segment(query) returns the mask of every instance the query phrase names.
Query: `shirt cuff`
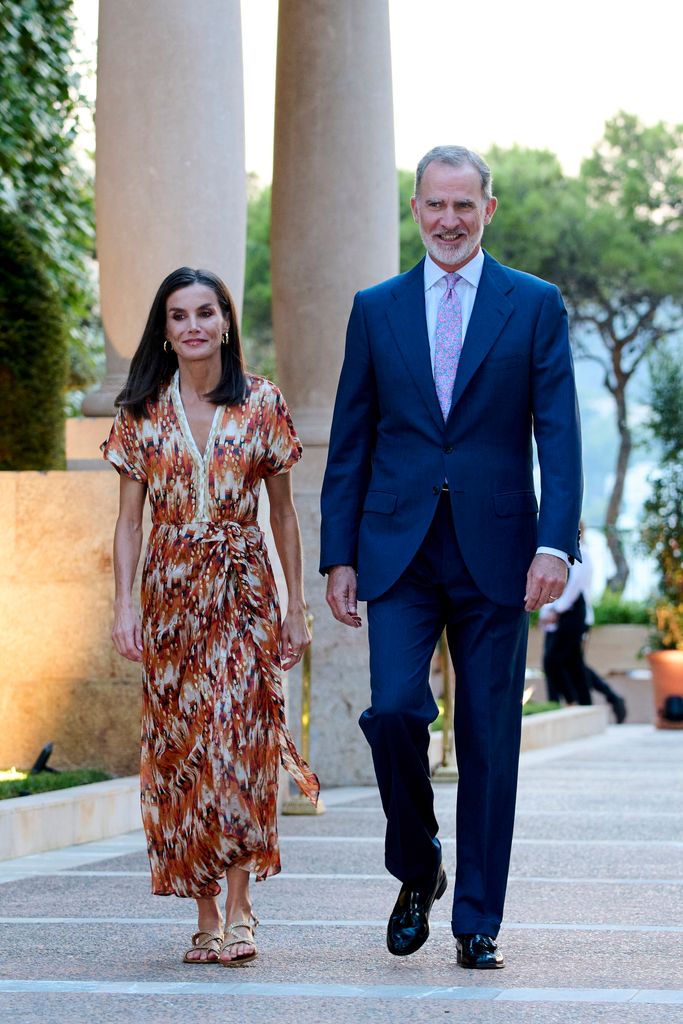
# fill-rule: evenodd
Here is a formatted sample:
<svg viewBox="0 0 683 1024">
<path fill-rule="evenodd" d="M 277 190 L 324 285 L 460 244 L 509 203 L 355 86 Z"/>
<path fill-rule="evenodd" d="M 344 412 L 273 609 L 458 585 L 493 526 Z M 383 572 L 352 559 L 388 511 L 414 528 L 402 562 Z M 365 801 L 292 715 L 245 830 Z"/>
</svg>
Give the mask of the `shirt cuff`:
<svg viewBox="0 0 683 1024">
<path fill-rule="evenodd" d="M 536 554 L 549 554 L 557 557 L 563 560 L 568 567 L 570 565 L 569 558 L 566 552 L 550 547 L 541 546 L 537 548 Z"/>
</svg>

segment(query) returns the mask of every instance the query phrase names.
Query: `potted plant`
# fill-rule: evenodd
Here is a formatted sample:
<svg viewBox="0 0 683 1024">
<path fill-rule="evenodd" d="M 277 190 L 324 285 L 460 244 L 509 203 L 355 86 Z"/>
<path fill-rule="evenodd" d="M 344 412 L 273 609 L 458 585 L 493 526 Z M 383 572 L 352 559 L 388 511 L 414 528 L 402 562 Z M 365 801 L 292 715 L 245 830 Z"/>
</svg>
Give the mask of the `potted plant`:
<svg viewBox="0 0 683 1024">
<path fill-rule="evenodd" d="M 651 362 L 651 414 L 648 425 L 659 451 L 659 462 L 652 476 L 652 492 L 644 507 L 641 536 L 644 549 L 654 556 L 658 572 L 660 596 L 653 610 L 653 629 L 647 654 L 652 673 L 657 727 L 683 727 L 683 395 L 683 353 L 667 348 L 659 351 Z"/>
</svg>

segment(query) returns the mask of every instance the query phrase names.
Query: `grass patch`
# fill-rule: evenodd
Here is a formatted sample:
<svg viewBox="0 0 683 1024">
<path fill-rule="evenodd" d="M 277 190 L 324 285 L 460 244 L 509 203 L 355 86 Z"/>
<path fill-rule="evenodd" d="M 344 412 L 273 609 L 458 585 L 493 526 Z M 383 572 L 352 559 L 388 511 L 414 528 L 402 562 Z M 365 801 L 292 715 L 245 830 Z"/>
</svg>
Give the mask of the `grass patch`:
<svg viewBox="0 0 683 1024">
<path fill-rule="evenodd" d="M 100 771 L 88 769 L 57 772 L 41 772 L 35 775 L 27 774 L 25 778 L 15 778 L 0 780 L 0 800 L 5 799 L 68 788 L 96 782 L 105 781 L 112 778 L 110 774 Z"/>
<path fill-rule="evenodd" d="M 560 708 L 560 704 L 556 702 L 539 702 L 529 701 L 522 707 L 522 715 L 529 715 L 549 711 L 553 711 Z M 437 701 L 439 709 L 439 714 L 437 718 L 430 726 L 430 730 L 436 732 L 443 731 L 443 705 L 441 701 Z"/>
<path fill-rule="evenodd" d="M 530 701 L 523 705 L 522 712 L 523 716 L 544 712 L 558 710 L 561 706 L 559 702 L 547 701 L 539 702 Z"/>
</svg>

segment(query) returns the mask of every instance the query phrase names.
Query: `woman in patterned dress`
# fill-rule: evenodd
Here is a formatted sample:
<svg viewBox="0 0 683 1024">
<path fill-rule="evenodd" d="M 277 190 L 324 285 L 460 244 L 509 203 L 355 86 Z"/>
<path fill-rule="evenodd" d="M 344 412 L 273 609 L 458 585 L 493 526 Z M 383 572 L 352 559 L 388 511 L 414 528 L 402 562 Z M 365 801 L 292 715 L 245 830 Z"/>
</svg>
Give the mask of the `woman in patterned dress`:
<svg viewBox="0 0 683 1024">
<path fill-rule="evenodd" d="M 281 762 L 312 802 L 318 797 L 318 780 L 298 754 L 286 727 L 280 673 L 296 664 L 311 639 L 305 621 L 301 543 L 289 472 L 302 452 L 281 393 L 270 381 L 245 373 L 234 304 L 224 283 L 211 272 L 184 267 L 170 274 L 160 285 L 126 383 L 117 400 L 119 411 L 102 452 L 120 473 L 120 508 L 114 539 L 115 599 L 113 641 L 118 653 L 143 666 L 141 799 L 154 893 L 196 898 L 199 925 L 185 963 L 241 965 L 257 956 L 248 872 L 262 879 L 280 870 L 276 817 L 278 775 Z M 281 625 L 277 594 L 264 540 L 256 519 L 261 480 L 267 484 L 272 531 L 288 589 L 287 613 Z M 131 594 L 141 548 L 143 505 L 148 497 L 153 522 L 144 564 L 139 617 Z M 222 876 L 228 880 L 224 919 L 217 901 Z"/>
</svg>

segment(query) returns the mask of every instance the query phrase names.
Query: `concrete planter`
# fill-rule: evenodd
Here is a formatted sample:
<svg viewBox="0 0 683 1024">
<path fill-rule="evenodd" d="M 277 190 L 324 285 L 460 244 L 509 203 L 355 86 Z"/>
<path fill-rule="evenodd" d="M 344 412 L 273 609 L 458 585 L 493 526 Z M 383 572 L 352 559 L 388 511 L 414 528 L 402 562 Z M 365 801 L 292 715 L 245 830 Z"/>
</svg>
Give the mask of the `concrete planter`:
<svg viewBox="0 0 683 1024">
<path fill-rule="evenodd" d="M 138 775 L 46 793 L 0 801 L 0 861 L 107 838 L 141 828 Z M 569 708 L 527 716 L 522 721 L 522 750 L 537 749 L 598 734 L 605 729 L 607 722 L 606 708 L 593 706 Z M 441 762 L 442 732 L 431 733 L 430 746 L 430 764 L 434 767 Z"/>
<path fill-rule="evenodd" d="M 521 750 L 524 751 L 542 748 L 599 734 L 605 730 L 608 722 L 608 709 L 603 704 L 585 707 L 571 707 L 524 716 L 522 720 L 522 731 Z M 431 733 L 429 752 L 430 764 L 432 769 L 441 764 L 443 735 L 440 731 Z"/>
<path fill-rule="evenodd" d="M 585 646 L 585 661 L 602 676 L 621 675 L 643 668 L 643 662 L 640 653 L 646 643 L 652 627 L 645 625 L 622 624 L 610 624 L 591 628 Z"/>
<path fill-rule="evenodd" d="M 0 860 L 6 860 L 73 845 L 103 839 L 141 828 L 139 781 L 137 775 L 45 793 L 0 801 Z"/>
<path fill-rule="evenodd" d="M 551 746 L 600 734 L 605 731 L 608 723 L 608 708 L 603 705 L 565 707 L 554 711 L 541 712 L 523 717 L 522 722 L 522 735 L 521 748 L 522 752 Z"/>
<path fill-rule="evenodd" d="M 625 675 L 635 670 L 642 669 L 643 663 L 638 654 L 647 641 L 651 628 L 645 625 L 617 624 L 592 627 L 587 640 L 585 650 L 586 661 L 600 676 Z M 528 668 L 542 670 L 543 656 L 543 635 L 541 629 L 535 628 L 530 630 L 527 661 Z M 536 699 L 542 699 L 537 691 Z"/>
</svg>

